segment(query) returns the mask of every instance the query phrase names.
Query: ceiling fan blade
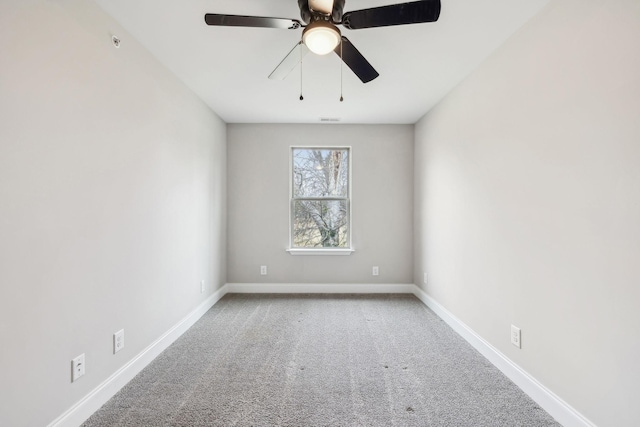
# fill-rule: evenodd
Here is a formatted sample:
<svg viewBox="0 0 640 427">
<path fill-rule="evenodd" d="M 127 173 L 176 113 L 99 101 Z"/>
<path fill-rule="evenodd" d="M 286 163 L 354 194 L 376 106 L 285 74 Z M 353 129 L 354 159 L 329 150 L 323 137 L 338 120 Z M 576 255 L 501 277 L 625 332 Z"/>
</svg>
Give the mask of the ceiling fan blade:
<svg viewBox="0 0 640 427">
<path fill-rule="evenodd" d="M 352 29 L 357 29 L 378 27 L 431 22 L 437 21 L 439 17 L 441 6 L 440 0 L 421 0 L 412 2 L 385 6 L 348 12 L 343 14 L 342 20 L 342 24 L 345 28 Z"/>
<path fill-rule="evenodd" d="M 284 80 L 293 70 L 301 61 L 304 56 L 309 52 L 309 50 L 304 43 L 300 40 L 287 55 L 273 71 L 269 76 L 269 79 Z"/>
<path fill-rule="evenodd" d="M 218 26 L 229 26 L 252 27 L 277 28 L 282 29 L 296 29 L 301 27 L 301 22 L 295 19 L 277 18 L 263 17 L 247 16 L 233 15 L 211 14 L 205 14 L 205 21 L 207 25 Z"/>
<path fill-rule="evenodd" d="M 343 36 L 342 39 L 342 43 L 337 46 L 334 51 L 339 57 L 341 53 L 342 48 L 342 59 L 363 83 L 366 83 L 377 78 L 379 74 L 364 57 L 347 38 Z"/>
</svg>

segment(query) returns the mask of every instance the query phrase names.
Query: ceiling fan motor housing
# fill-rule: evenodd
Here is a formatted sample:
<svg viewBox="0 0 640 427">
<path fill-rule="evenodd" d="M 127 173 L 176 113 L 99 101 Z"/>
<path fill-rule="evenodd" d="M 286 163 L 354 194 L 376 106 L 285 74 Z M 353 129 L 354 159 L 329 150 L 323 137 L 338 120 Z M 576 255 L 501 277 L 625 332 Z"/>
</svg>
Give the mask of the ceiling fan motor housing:
<svg viewBox="0 0 640 427">
<path fill-rule="evenodd" d="M 311 11 L 308 0 L 298 0 L 299 7 L 300 11 L 300 15 L 303 21 L 307 24 L 317 20 L 327 20 L 336 24 L 341 22 L 345 0 L 334 0 L 333 7 L 331 15 L 326 15 L 315 11 Z"/>
</svg>

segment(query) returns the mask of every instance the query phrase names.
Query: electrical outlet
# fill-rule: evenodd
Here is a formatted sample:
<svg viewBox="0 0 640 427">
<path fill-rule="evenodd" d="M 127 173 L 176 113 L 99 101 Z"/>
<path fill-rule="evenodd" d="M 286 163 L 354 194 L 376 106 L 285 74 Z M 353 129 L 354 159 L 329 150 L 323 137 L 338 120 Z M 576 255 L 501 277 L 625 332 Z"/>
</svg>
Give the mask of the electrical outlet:
<svg viewBox="0 0 640 427">
<path fill-rule="evenodd" d="M 85 354 L 83 353 L 72 360 L 72 382 L 76 381 L 85 374 Z"/>
<path fill-rule="evenodd" d="M 203 293 L 204 293 L 205 289 L 205 281 L 203 280 L 201 280 L 200 285 L 200 292 Z"/>
<path fill-rule="evenodd" d="M 428 283 L 428 276 L 426 272 L 424 272 L 424 274 L 423 283 L 426 284 Z"/>
<path fill-rule="evenodd" d="M 260 274 L 263 275 L 267 275 L 267 266 L 261 266 L 260 269 Z"/>
<path fill-rule="evenodd" d="M 377 266 L 373 266 L 372 271 L 372 275 L 374 276 L 378 276 L 379 274 L 379 267 Z"/>
<path fill-rule="evenodd" d="M 511 343 L 515 346 L 519 348 L 521 348 L 521 329 L 513 325 L 511 325 Z"/>
<path fill-rule="evenodd" d="M 123 349 L 124 347 L 124 329 L 123 329 L 113 334 L 113 340 L 114 354 Z"/>
</svg>

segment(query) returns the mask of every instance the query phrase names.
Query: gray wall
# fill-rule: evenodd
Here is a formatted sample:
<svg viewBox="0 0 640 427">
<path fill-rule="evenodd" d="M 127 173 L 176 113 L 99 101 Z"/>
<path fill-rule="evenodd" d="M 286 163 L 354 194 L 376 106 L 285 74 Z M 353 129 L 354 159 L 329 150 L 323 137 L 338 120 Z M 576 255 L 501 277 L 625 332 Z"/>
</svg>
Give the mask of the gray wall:
<svg viewBox="0 0 640 427">
<path fill-rule="evenodd" d="M 412 283 L 413 135 L 414 128 L 410 125 L 253 125 L 236 124 L 228 126 L 228 279 L 232 283 Z M 352 146 L 352 240 L 356 252 L 348 256 L 293 256 L 285 252 L 289 243 L 289 151 L 291 145 L 328 146 Z M 259 276 L 259 265 L 268 265 L 268 276 Z M 374 278 L 371 273 L 374 265 L 380 266 L 380 275 Z"/>
<path fill-rule="evenodd" d="M 226 125 L 91 1 L 28 1 L 0 2 L 0 337 L 0 426 L 45 426 L 77 402 L 199 305 L 216 288 L 225 283 L 225 255 Z M 81 353 L 86 353 L 86 376 L 71 384 L 70 360 Z M 126 348 L 112 355 L 112 333 L 124 327 Z M 110 33 L 118 34 L 124 42 L 117 51 L 111 44 Z M 201 279 L 206 280 L 207 292 L 200 294 Z"/>
<path fill-rule="evenodd" d="M 450 95 L 416 125 L 415 184 L 415 280 L 431 296 L 499 350 L 600 427 L 640 426 L 638 398 L 640 343 L 640 309 L 640 3 L 636 0 L 601 1 L 552 0 L 542 13 L 523 28 Z M 522 350 L 509 343 L 511 323 L 522 328 Z M 429 272 L 428 284 L 423 284 L 423 272 Z"/>
</svg>

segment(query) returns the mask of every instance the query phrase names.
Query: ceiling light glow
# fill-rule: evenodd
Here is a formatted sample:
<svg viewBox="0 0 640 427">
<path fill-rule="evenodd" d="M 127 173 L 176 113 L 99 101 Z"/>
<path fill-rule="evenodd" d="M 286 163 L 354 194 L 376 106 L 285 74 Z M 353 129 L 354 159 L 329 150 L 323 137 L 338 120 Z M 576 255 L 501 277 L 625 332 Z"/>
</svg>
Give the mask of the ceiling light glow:
<svg viewBox="0 0 640 427">
<path fill-rule="evenodd" d="M 341 40 L 341 35 L 339 30 L 332 24 L 326 21 L 315 21 L 308 25 L 305 29 L 302 36 L 303 41 L 310 51 L 319 55 L 324 55 L 334 50 Z"/>
</svg>

